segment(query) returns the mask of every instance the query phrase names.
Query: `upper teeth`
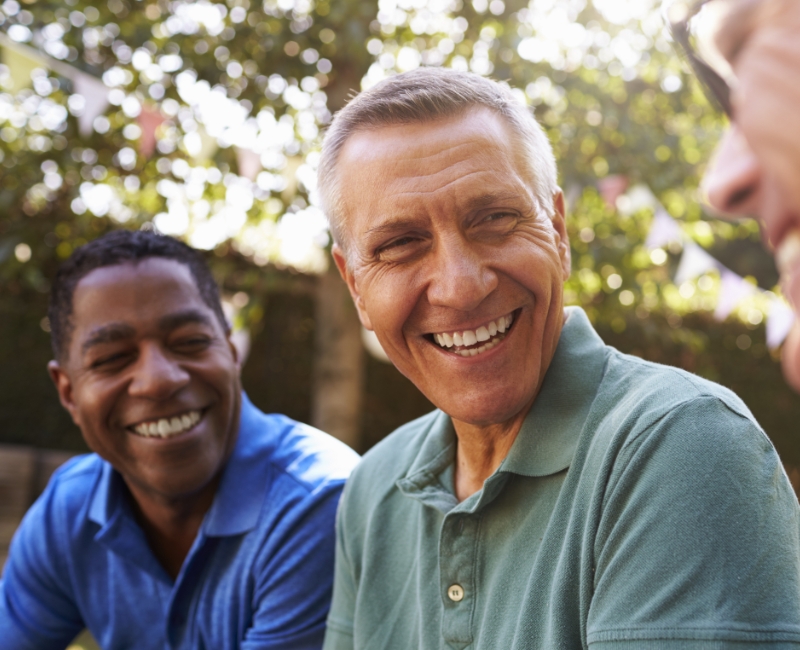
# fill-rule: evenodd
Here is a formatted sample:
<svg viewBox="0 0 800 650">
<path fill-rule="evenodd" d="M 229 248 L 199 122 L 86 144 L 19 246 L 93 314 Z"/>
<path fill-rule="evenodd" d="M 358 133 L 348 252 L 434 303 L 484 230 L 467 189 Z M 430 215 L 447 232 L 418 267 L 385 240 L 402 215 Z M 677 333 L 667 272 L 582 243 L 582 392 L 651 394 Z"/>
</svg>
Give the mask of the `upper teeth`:
<svg viewBox="0 0 800 650">
<path fill-rule="evenodd" d="M 800 260 L 800 229 L 794 229 L 785 236 L 776 250 L 775 254 L 776 264 L 779 271 L 783 274 L 788 273 Z"/>
<path fill-rule="evenodd" d="M 157 437 L 166 438 L 183 432 L 193 427 L 200 420 L 202 416 L 200 411 L 190 411 L 181 415 L 170 418 L 164 418 L 139 424 L 132 428 L 137 434 L 148 437 Z"/>
<path fill-rule="evenodd" d="M 474 356 L 491 348 L 500 340 L 489 340 L 499 334 L 503 334 L 510 326 L 513 320 L 513 314 L 508 314 L 475 329 L 449 333 L 434 334 L 434 338 L 441 347 L 468 347 L 480 342 L 489 342 L 484 345 L 468 350 L 453 350 L 463 356 Z"/>
</svg>

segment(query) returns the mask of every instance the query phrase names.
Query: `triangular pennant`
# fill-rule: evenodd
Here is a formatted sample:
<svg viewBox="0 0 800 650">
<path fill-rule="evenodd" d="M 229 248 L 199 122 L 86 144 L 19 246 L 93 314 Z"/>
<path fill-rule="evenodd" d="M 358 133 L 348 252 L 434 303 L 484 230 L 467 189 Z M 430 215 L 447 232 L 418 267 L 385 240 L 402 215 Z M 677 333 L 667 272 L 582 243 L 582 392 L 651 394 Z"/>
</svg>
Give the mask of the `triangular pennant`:
<svg viewBox="0 0 800 650">
<path fill-rule="evenodd" d="M 720 287 L 717 305 L 714 314 L 714 318 L 719 321 L 724 321 L 742 300 L 755 292 L 756 288 L 734 272 L 728 269 L 723 267 L 720 273 L 721 278 Z"/>
<path fill-rule="evenodd" d="M 664 208 L 659 206 L 656 211 L 647 237 L 645 243 L 645 247 L 651 250 L 656 248 L 660 248 L 674 242 L 681 242 L 685 238 L 678 222 L 669 215 Z"/>
<path fill-rule="evenodd" d="M 164 122 L 164 117 L 158 109 L 147 106 L 143 106 L 141 111 L 136 119 L 141 131 L 139 146 L 140 153 L 147 159 L 152 155 L 155 150 L 157 140 L 156 135 L 156 131 L 160 125 Z"/>
<path fill-rule="evenodd" d="M 260 154 L 246 148 L 236 147 L 236 153 L 239 175 L 248 179 L 253 182 L 262 168 Z"/>
<path fill-rule="evenodd" d="M 797 317 L 795 313 L 785 301 L 778 298 L 771 298 L 770 305 L 766 325 L 766 341 L 769 348 L 773 350 L 778 348 L 784 341 L 788 335 Z"/>
<path fill-rule="evenodd" d="M 86 137 L 92 133 L 94 120 L 104 113 L 109 104 L 108 97 L 108 89 L 102 81 L 92 76 L 77 71 L 73 78 L 73 90 L 84 98 L 85 104 L 82 113 L 77 117 L 79 129 L 82 136 Z"/>
<path fill-rule="evenodd" d="M 14 95 L 25 88 L 30 87 L 32 83 L 31 74 L 36 68 L 47 68 L 44 58 L 35 55 L 28 51 L 32 48 L 24 49 L 8 45 L 2 46 L 2 61 L 8 66 L 11 79 L 11 86 L 8 90 Z"/>
<path fill-rule="evenodd" d="M 711 270 L 719 268 L 721 266 L 716 260 L 697 244 L 693 242 L 689 242 L 685 244 L 684 249 L 674 280 L 675 285 L 679 285 L 688 280 L 691 280 Z"/>
<path fill-rule="evenodd" d="M 616 200 L 627 190 L 629 181 L 627 177 L 623 175 L 610 175 L 598 181 L 598 189 L 601 196 L 608 207 L 613 209 L 616 205 Z"/>
</svg>

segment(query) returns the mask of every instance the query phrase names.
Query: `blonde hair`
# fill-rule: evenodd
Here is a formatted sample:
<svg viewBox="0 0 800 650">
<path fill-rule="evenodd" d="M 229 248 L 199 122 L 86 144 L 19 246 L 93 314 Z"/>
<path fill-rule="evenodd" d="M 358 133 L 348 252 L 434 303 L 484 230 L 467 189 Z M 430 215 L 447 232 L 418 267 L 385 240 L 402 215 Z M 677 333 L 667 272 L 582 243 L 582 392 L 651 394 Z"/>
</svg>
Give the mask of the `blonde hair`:
<svg viewBox="0 0 800 650">
<path fill-rule="evenodd" d="M 553 216 L 552 198 L 558 189 L 556 165 L 551 146 L 544 132 L 529 109 L 519 101 L 507 86 L 476 74 L 441 68 L 419 68 L 386 79 L 358 95 L 336 114 L 324 138 L 318 177 L 318 185 L 324 210 L 328 218 L 334 241 L 347 253 L 348 247 L 344 231 L 344 216 L 340 190 L 336 176 L 336 162 L 347 140 L 355 132 L 391 125 L 431 121 L 454 116 L 474 107 L 487 107 L 502 116 L 520 139 L 529 167 L 537 208 Z"/>
</svg>

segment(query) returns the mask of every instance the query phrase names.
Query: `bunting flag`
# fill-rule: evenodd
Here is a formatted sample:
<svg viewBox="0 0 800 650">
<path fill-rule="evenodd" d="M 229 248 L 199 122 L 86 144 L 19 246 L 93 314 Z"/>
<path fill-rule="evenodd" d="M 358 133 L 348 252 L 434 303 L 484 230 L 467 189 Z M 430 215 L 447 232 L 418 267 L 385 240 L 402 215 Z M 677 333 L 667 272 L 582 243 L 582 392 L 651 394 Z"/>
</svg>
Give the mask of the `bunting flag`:
<svg viewBox="0 0 800 650">
<path fill-rule="evenodd" d="M 387 363 L 392 363 L 379 341 L 374 331 L 368 330 L 362 326 L 362 342 L 365 348 L 372 357 L 380 361 Z"/>
<path fill-rule="evenodd" d="M 766 324 L 766 341 L 769 348 L 773 350 L 779 348 L 791 330 L 797 316 L 788 303 L 777 298 L 770 299 L 770 306 Z"/>
<path fill-rule="evenodd" d="M 682 257 L 678 266 L 674 280 L 675 285 L 679 285 L 686 281 L 694 279 L 709 271 L 720 268 L 719 263 L 701 247 L 692 241 L 689 241 L 685 243 Z"/>
<path fill-rule="evenodd" d="M 657 206 L 654 217 L 644 246 L 650 250 L 663 247 L 674 242 L 683 242 L 684 236 L 682 231 L 677 221 L 671 217 L 663 207 Z"/>
<path fill-rule="evenodd" d="M 164 122 L 164 118 L 159 109 L 144 105 L 136 119 L 138 124 L 141 129 L 141 134 L 139 142 L 139 151 L 146 159 L 151 157 L 155 150 L 157 141 L 156 132 L 159 126 Z"/>
<path fill-rule="evenodd" d="M 611 175 L 601 179 L 598 183 L 598 189 L 601 196 L 608 207 L 613 209 L 616 205 L 616 200 L 626 192 L 629 182 L 627 177 L 623 175 Z"/>
<path fill-rule="evenodd" d="M 89 136 L 92 132 L 95 119 L 104 113 L 109 106 L 108 95 L 108 89 L 102 81 L 92 76 L 78 71 L 73 78 L 73 88 L 75 92 L 83 97 L 86 102 L 82 112 L 77 118 L 79 130 L 83 137 Z"/>
<path fill-rule="evenodd" d="M 714 314 L 714 318 L 719 321 L 724 321 L 742 300 L 756 293 L 756 288 L 738 275 L 725 267 L 721 267 L 720 274 L 720 287 L 717 305 Z"/>
<path fill-rule="evenodd" d="M 236 153 L 239 175 L 244 177 L 254 182 L 262 167 L 260 154 L 246 148 L 236 147 Z"/>
<path fill-rule="evenodd" d="M 32 48 L 15 47 L 9 44 L 3 43 L 2 52 L 2 61 L 8 66 L 11 79 L 11 86 L 9 89 L 13 95 L 24 89 L 31 86 L 32 82 L 31 73 L 38 68 L 47 68 L 44 58 L 37 56 Z"/>
</svg>

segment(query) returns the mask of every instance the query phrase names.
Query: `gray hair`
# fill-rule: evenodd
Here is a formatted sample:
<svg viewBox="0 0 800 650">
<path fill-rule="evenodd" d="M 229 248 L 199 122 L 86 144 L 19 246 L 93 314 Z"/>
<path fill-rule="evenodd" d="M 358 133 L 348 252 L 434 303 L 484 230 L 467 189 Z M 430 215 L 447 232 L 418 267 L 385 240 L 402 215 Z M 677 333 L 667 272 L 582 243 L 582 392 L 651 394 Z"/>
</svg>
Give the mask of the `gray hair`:
<svg viewBox="0 0 800 650">
<path fill-rule="evenodd" d="M 430 121 L 455 116 L 473 107 L 481 106 L 489 108 L 503 117 L 519 137 L 529 165 L 534 194 L 538 209 L 553 217 L 552 199 L 557 190 L 557 170 L 551 146 L 543 130 L 527 107 L 517 99 L 508 86 L 473 73 L 441 68 L 419 68 L 386 79 L 358 95 L 336 114 L 324 138 L 318 176 L 318 185 L 324 210 L 328 218 L 334 240 L 347 253 L 348 249 L 343 226 L 344 219 L 340 188 L 336 176 L 335 169 L 338 158 L 348 138 L 356 132 L 392 125 Z"/>
</svg>

